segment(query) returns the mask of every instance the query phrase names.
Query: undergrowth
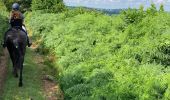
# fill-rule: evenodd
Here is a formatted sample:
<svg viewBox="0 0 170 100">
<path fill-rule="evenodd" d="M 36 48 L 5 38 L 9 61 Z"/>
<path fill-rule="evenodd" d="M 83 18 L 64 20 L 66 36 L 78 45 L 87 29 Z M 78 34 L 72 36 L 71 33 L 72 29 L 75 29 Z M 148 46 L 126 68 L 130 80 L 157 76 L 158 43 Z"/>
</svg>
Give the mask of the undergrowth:
<svg viewBox="0 0 170 100">
<path fill-rule="evenodd" d="M 65 99 L 68 100 L 72 99 L 75 100 L 95 100 L 161 100 L 166 100 L 170 99 L 170 88 L 169 90 L 170 82 L 170 34 L 169 36 L 170 28 L 170 14 L 162 11 L 156 11 L 153 5 L 145 12 L 142 8 L 139 10 L 130 9 L 117 16 L 109 16 L 93 11 L 87 11 L 82 9 L 65 11 L 65 12 L 56 14 L 48 13 L 41 13 L 37 11 L 28 14 L 27 21 L 32 31 L 34 39 L 40 42 L 38 50 L 44 53 L 55 55 L 54 66 L 57 70 L 56 75 L 58 75 L 60 84 L 65 95 Z"/>
</svg>

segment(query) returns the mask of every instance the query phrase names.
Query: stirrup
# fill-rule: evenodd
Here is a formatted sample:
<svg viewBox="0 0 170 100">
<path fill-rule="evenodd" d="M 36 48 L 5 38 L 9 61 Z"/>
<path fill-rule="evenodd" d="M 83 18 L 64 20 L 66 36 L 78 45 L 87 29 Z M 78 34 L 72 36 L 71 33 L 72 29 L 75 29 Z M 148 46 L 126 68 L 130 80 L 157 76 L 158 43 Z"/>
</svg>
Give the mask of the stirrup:
<svg viewBox="0 0 170 100">
<path fill-rule="evenodd" d="M 29 42 L 27 43 L 28 47 L 31 47 L 32 43 Z"/>
</svg>

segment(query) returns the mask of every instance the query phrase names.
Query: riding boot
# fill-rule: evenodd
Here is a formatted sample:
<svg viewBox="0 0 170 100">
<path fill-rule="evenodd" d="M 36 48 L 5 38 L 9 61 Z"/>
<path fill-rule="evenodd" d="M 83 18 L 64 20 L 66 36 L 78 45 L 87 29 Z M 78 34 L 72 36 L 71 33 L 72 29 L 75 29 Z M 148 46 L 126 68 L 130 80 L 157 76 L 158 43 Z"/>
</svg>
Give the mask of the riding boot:
<svg viewBox="0 0 170 100">
<path fill-rule="evenodd" d="M 24 32 L 26 32 L 27 40 L 27 44 L 29 48 L 32 44 L 32 43 L 29 38 L 28 35 L 27 31 Z"/>
<path fill-rule="evenodd" d="M 32 44 L 32 43 L 29 38 L 27 34 L 27 44 L 29 48 Z"/>
<path fill-rule="evenodd" d="M 27 31 L 25 27 L 25 24 L 21 29 L 26 33 L 27 39 L 27 44 L 29 48 L 32 44 L 32 43 L 29 38 L 28 35 Z"/>
</svg>

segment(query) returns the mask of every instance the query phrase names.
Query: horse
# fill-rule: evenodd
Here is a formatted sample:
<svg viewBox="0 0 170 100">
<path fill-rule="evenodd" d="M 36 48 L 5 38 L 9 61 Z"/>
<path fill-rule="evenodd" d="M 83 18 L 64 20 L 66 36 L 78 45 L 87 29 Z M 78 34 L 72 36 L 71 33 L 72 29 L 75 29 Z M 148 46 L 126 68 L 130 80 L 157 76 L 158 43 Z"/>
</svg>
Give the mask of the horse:
<svg viewBox="0 0 170 100">
<path fill-rule="evenodd" d="M 23 78 L 22 74 L 23 68 L 24 58 L 26 50 L 27 42 L 27 37 L 26 33 L 20 28 L 18 27 L 14 27 L 12 28 L 6 32 L 6 45 L 11 59 L 13 67 L 13 73 L 16 78 L 18 78 L 18 70 L 20 71 L 19 80 L 19 87 L 22 87 L 23 85 L 23 81 L 22 83 Z"/>
</svg>

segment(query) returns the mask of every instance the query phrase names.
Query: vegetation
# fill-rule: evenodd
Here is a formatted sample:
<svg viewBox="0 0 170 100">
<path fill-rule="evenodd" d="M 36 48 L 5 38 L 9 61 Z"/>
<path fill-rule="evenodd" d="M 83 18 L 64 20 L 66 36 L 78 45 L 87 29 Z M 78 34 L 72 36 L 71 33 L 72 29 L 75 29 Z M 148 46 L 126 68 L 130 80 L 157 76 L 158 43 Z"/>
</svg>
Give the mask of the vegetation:
<svg viewBox="0 0 170 100">
<path fill-rule="evenodd" d="M 65 8 L 64 3 L 63 5 L 63 0 L 32 0 L 32 10 L 43 10 L 43 12 L 49 12 L 54 13 L 63 11 Z"/>
<path fill-rule="evenodd" d="M 45 13 L 43 14 L 37 11 L 27 14 L 27 21 L 33 32 L 33 37 L 40 42 L 39 51 L 53 55 L 57 59 L 53 62 L 56 66 L 55 67 L 59 71 L 58 75 L 60 84 L 65 95 L 65 99 L 68 100 L 72 99 L 75 100 L 79 99 L 84 100 L 90 99 L 103 100 L 107 99 L 108 100 L 114 99 L 119 100 L 128 100 L 132 99 L 143 100 L 156 100 L 161 99 L 166 100 L 170 99 L 169 85 L 170 75 L 169 70 L 170 62 L 170 37 L 169 33 L 170 27 L 170 14 L 163 12 L 163 10 L 157 11 L 153 4 L 146 12 L 141 9 L 137 10 L 130 9 L 117 16 L 109 16 L 93 11 L 90 12 L 79 9 L 80 10 L 70 10 L 59 14 Z"/>
<path fill-rule="evenodd" d="M 39 56 L 35 54 L 30 50 L 28 48 L 27 51 L 25 58 L 24 68 L 23 77 L 24 87 L 20 88 L 17 86 L 18 78 L 15 78 L 12 73 L 12 67 L 10 63 L 8 69 L 9 70 L 7 75 L 7 79 L 5 83 L 4 89 L 4 93 L 0 95 L 0 99 L 3 100 L 31 100 L 29 99 L 38 100 L 47 100 L 44 98 L 46 98 L 44 93 L 42 84 L 43 84 L 41 79 L 42 77 L 42 71 L 44 67 L 39 65 L 35 62 L 36 60 L 37 59 L 33 56 Z M 33 59 L 34 57 L 34 61 Z"/>
<path fill-rule="evenodd" d="M 114 15 L 110 16 L 94 11 L 79 8 L 71 10 L 65 10 L 62 0 L 39 0 L 33 0 L 31 8 L 33 12 L 26 12 L 26 21 L 29 26 L 34 39 L 39 45 L 38 51 L 53 56 L 53 59 L 50 59 L 50 64 L 55 64 L 50 68 L 55 69 L 53 72 L 58 78 L 66 100 L 74 99 L 75 100 L 122 100 L 170 100 L 170 62 L 170 34 L 169 36 L 170 28 L 170 14 L 165 12 L 164 13 L 163 4 L 157 12 L 156 8 L 154 4 L 144 12 L 142 5 L 139 10 L 133 9 L 128 9 L 127 11 L 123 11 L 122 14 L 115 16 Z M 34 90 L 33 94 L 39 93 L 39 88 L 37 84 L 37 88 L 28 88 Z M 5 93 L 4 97 L 8 98 L 11 92 L 10 91 Z M 0 21 L 4 19 L 3 14 L 0 17 Z M 28 98 L 27 94 L 20 96 Z M 0 26 L 1 32 L 4 27 Z M 37 99 L 41 95 L 37 94 Z M 28 92 L 27 89 L 23 92 Z M 6 84 L 11 85 L 10 82 Z"/>
<path fill-rule="evenodd" d="M 24 12 L 30 10 L 32 0 L 0 0 L 4 2 L 5 6 L 6 6 L 8 11 L 10 11 L 13 3 L 17 2 L 18 3 L 22 6 L 19 7 L 21 7 L 21 11 Z"/>
<path fill-rule="evenodd" d="M 0 1 L 0 24 L 1 22 L 0 29 L 0 39 L 2 39 L 5 31 L 7 28 L 7 14 L 5 5 L 1 2 L 1 0 Z M 2 46 L 0 46 L 0 56 L 2 52 Z M 1 45 L 1 41 L 0 43 Z"/>
</svg>

